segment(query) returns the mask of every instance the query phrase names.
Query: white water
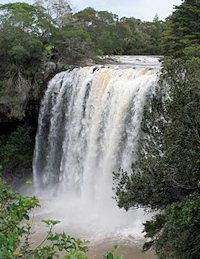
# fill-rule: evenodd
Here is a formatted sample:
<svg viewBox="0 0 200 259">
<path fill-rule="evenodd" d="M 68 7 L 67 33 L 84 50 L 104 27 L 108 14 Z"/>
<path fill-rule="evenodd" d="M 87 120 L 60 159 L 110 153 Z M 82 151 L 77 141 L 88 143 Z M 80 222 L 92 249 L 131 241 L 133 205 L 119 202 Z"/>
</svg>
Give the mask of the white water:
<svg viewBox="0 0 200 259">
<path fill-rule="evenodd" d="M 125 62 L 128 66 L 122 65 L 102 66 L 78 68 L 57 74 L 50 82 L 43 101 L 39 118 L 39 127 L 36 141 L 34 165 L 34 184 L 37 195 L 44 201 L 44 207 L 36 213 L 38 217 L 60 219 L 62 223 L 60 227 L 68 232 L 76 234 L 84 238 L 97 241 L 107 238 L 111 238 L 115 240 L 128 240 L 134 243 L 142 237 L 142 223 L 145 219 L 143 210 L 131 210 L 127 212 L 117 207 L 112 189 L 112 172 L 120 167 L 130 172 L 131 164 L 136 158 L 136 154 L 144 105 L 149 94 L 153 91 L 158 79 L 159 69 L 158 58 L 149 57 L 142 57 L 139 65 L 135 66 L 135 61 L 139 62 L 139 57 L 125 57 Z M 122 56 L 119 61 L 124 61 Z"/>
</svg>

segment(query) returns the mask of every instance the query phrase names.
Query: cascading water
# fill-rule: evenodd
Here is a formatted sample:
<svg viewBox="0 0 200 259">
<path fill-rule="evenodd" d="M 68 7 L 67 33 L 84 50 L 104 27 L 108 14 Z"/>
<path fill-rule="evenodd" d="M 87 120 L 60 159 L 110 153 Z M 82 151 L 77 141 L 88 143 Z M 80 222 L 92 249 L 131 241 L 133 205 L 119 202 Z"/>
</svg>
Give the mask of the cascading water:
<svg viewBox="0 0 200 259">
<path fill-rule="evenodd" d="M 121 65 L 101 66 L 78 68 L 57 74 L 50 82 L 41 106 L 38 132 L 36 140 L 34 166 L 34 182 L 37 193 L 43 193 L 49 202 L 45 206 L 45 214 L 61 220 L 68 230 L 75 232 L 88 239 L 98 239 L 113 236 L 131 236 L 136 239 L 141 237 L 141 222 L 143 222 L 143 210 L 133 210 L 126 212 L 117 207 L 112 189 L 112 172 L 120 167 L 130 172 L 131 164 L 136 158 L 136 153 L 143 111 L 147 96 L 153 91 L 158 79 L 159 69 L 158 58 L 146 57 L 141 58 L 135 57 L 133 63 L 126 57 L 126 61 L 129 65 Z"/>
</svg>

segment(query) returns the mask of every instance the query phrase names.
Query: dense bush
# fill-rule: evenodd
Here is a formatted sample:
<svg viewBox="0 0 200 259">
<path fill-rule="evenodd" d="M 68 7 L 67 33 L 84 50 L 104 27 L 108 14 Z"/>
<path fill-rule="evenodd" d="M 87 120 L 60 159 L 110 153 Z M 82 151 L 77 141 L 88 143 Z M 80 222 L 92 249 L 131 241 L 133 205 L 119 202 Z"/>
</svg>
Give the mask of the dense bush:
<svg viewBox="0 0 200 259">
<path fill-rule="evenodd" d="M 174 203 L 166 209 L 165 213 L 156 215 L 151 221 L 148 221 L 144 224 L 146 233 L 146 238 L 150 238 L 152 240 L 150 242 L 146 242 L 144 246 L 144 250 L 148 250 L 152 245 L 160 259 L 161 258 L 189 258 L 199 258 L 200 248 L 199 249 L 200 235 L 200 197 L 199 193 L 194 193 L 181 202 Z"/>
<path fill-rule="evenodd" d="M 32 162 L 33 153 L 34 145 L 34 133 L 33 128 L 27 125 L 22 126 L 24 127 L 19 126 L 16 130 L 9 135 L 7 137 L 6 135 L 0 136 L 0 162 L 4 169 L 12 169 L 18 167 L 19 165 L 22 166 L 26 167 L 26 166 L 31 164 Z"/>
</svg>

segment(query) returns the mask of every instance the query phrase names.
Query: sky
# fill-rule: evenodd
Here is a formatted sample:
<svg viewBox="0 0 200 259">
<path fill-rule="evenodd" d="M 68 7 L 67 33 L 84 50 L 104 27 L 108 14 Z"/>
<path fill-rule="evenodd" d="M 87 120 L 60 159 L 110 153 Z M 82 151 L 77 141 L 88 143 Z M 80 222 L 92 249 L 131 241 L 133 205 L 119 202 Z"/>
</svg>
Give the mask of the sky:
<svg viewBox="0 0 200 259">
<path fill-rule="evenodd" d="M 68 2 L 70 3 L 74 11 L 79 11 L 87 7 L 92 7 L 98 11 L 102 10 L 106 10 L 115 14 L 119 15 L 120 18 L 124 16 L 128 17 L 132 17 L 140 19 L 143 21 L 152 21 L 156 14 L 158 13 L 159 19 L 163 20 L 173 12 L 173 7 L 182 3 L 182 0 L 69 0 Z M 26 2 L 32 4 L 35 0 L 0 0 L 0 4 L 11 2 Z"/>
</svg>

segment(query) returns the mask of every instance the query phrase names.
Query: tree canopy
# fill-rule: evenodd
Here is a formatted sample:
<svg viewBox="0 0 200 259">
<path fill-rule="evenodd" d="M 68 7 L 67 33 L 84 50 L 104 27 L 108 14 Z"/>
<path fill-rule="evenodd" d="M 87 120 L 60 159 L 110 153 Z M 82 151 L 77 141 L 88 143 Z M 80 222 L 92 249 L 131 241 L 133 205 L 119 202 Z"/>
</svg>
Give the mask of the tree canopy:
<svg viewBox="0 0 200 259">
<path fill-rule="evenodd" d="M 187 54 L 188 48 L 191 49 L 191 48 L 196 49 L 197 53 L 193 52 L 193 54 L 199 56 L 200 32 L 199 28 L 200 24 L 199 25 L 200 15 L 200 2 L 197 0 L 185 0 L 180 6 L 176 6 L 175 10 L 172 15 L 168 17 L 167 24 L 167 30 L 164 31 L 163 36 L 163 46 L 165 55 L 171 55 L 175 57 L 180 57 Z"/>
</svg>

